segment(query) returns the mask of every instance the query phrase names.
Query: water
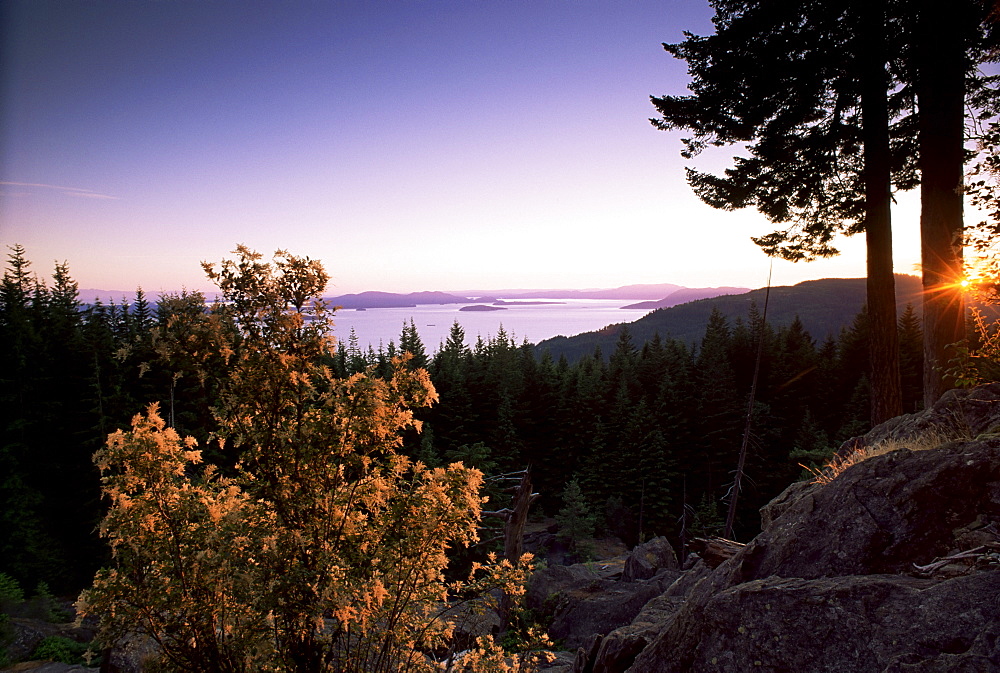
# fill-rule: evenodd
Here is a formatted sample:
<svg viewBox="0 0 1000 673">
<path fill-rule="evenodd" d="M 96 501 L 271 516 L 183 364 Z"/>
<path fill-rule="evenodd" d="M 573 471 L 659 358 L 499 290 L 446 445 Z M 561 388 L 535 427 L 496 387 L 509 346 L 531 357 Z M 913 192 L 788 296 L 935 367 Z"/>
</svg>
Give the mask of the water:
<svg viewBox="0 0 1000 673">
<path fill-rule="evenodd" d="M 534 343 L 559 335 L 571 336 L 584 332 L 596 330 L 611 324 L 634 321 L 646 314 L 648 310 L 619 308 L 639 300 L 589 300 L 585 299 L 555 300 L 538 299 L 533 301 L 558 301 L 562 303 L 538 305 L 507 305 L 506 310 L 483 312 L 464 312 L 459 310 L 464 304 L 440 305 L 422 305 L 415 307 L 338 311 L 334 317 L 334 334 L 338 340 L 347 341 L 353 326 L 362 350 L 370 344 L 377 351 L 380 343 L 387 345 L 391 339 L 398 345 L 403 324 L 412 318 L 428 353 L 436 352 L 450 332 L 453 322 L 458 321 L 465 331 L 467 345 L 473 346 L 479 335 L 485 340 L 496 335 L 501 327 L 519 344 L 525 340 Z"/>
</svg>

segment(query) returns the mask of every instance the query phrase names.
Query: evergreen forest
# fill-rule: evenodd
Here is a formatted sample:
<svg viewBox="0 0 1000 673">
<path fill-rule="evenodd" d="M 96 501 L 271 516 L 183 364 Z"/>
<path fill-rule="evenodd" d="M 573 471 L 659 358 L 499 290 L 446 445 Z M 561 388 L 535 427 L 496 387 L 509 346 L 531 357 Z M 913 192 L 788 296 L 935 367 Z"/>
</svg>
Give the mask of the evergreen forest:
<svg viewBox="0 0 1000 673">
<path fill-rule="evenodd" d="M 869 424 L 867 315 L 863 312 L 836 337 L 817 342 L 797 320 L 777 329 L 763 323 L 760 309 L 752 304 L 747 314 L 730 319 L 715 310 L 700 341 L 689 343 L 657 336 L 640 344 L 621 328 L 613 351 L 588 354 L 571 363 L 516 341 L 504 331 L 468 346 L 461 325 L 432 353 L 410 322 L 384 350 L 363 349 L 354 339 L 338 343 L 324 363 L 337 379 L 359 374 L 390 380 L 395 356 L 410 352 L 406 367 L 428 371 L 439 401 L 413 412 L 423 430 L 406 429 L 401 451 L 431 468 L 461 461 L 491 477 L 530 467 L 540 499 L 533 512 L 556 515 L 564 506 L 562 493 L 575 490 L 597 516 L 599 529 L 631 545 L 664 534 L 679 548 L 685 538 L 721 532 L 748 413 L 748 397 L 760 348 L 759 379 L 750 419 L 750 448 L 733 537 L 746 540 L 759 529 L 757 509 L 805 473 L 802 466 L 820 466 L 841 442 L 866 430 Z M 139 289 L 131 299 L 82 305 L 69 268 L 59 263 L 48 279 L 35 272 L 22 246 L 10 250 L 0 293 L 0 396 L 0 571 L 29 588 L 44 580 L 55 592 L 71 594 L 90 584 L 97 569 L 110 563 L 109 550 L 96 531 L 107 506 L 92 456 L 115 430 L 128 428 L 133 417 L 155 402 L 167 426 L 196 439 L 206 461 L 225 474 L 238 458 L 215 443 L 223 383 L 233 375 L 233 360 L 213 347 L 212 335 L 238 329 L 198 292 L 167 294 L 151 300 Z M 898 319 L 905 405 L 915 410 L 921 401 L 921 338 L 919 318 L 909 306 Z"/>
</svg>

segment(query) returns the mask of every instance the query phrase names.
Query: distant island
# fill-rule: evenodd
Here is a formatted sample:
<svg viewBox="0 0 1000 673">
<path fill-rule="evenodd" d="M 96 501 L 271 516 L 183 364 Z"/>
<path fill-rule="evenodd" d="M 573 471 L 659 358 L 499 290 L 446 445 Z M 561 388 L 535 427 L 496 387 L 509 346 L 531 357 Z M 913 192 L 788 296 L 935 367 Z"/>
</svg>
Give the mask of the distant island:
<svg viewBox="0 0 1000 673">
<path fill-rule="evenodd" d="M 371 291 L 354 294 L 349 294 L 332 297 L 324 297 L 324 301 L 330 306 L 345 309 L 394 308 L 413 308 L 419 305 L 439 305 L 467 303 L 471 299 L 442 292 L 416 292 L 405 294 Z"/>
<path fill-rule="evenodd" d="M 462 307 L 458 311 L 479 312 L 483 312 L 507 310 L 504 306 L 477 304 Z"/>
</svg>

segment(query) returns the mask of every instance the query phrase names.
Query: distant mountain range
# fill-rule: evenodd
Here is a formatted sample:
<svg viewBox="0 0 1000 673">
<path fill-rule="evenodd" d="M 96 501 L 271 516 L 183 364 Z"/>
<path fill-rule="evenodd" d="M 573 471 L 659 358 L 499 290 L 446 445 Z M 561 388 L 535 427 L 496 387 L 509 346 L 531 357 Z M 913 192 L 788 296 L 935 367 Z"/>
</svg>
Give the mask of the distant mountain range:
<svg viewBox="0 0 1000 673">
<path fill-rule="evenodd" d="M 559 336 L 541 342 L 535 347 L 539 353 L 548 350 L 556 359 L 563 355 L 574 362 L 583 355 L 592 353 L 599 346 L 606 358 L 613 350 L 623 325 L 627 324 L 635 344 L 640 345 L 658 333 L 662 337 L 676 338 L 687 343 L 696 343 L 701 340 L 711 312 L 716 308 L 731 321 L 745 317 L 753 301 L 762 312 L 767 291 L 763 288 L 735 295 L 716 296 L 666 308 L 658 309 L 633 322 L 610 325 L 600 330 L 572 336 Z M 774 326 L 788 325 L 798 316 L 810 334 L 817 340 L 836 335 L 853 321 L 866 302 L 866 280 L 862 278 L 808 280 L 793 286 L 771 287 L 768 305 L 767 322 Z M 920 312 L 921 280 L 915 276 L 896 274 L 897 305 L 900 311 L 909 302 Z"/>
<path fill-rule="evenodd" d="M 470 297 L 482 298 L 499 297 L 509 300 L 514 299 L 609 299 L 632 300 L 660 300 L 681 289 L 686 289 L 679 285 L 665 283 L 663 284 L 635 284 L 609 289 L 585 289 L 577 290 L 555 289 L 529 289 L 473 290 L 456 291 L 451 293 Z"/>
<path fill-rule="evenodd" d="M 471 304 L 488 304 L 505 302 L 509 305 L 519 300 L 544 299 L 592 299 L 634 301 L 651 301 L 656 304 L 653 308 L 732 291 L 746 292 L 748 288 L 688 288 L 675 284 L 664 283 L 660 284 L 636 284 L 607 289 L 508 289 L 412 292 L 407 294 L 371 291 L 323 297 L 329 305 L 349 309 L 406 308 L 422 305 Z M 78 291 L 80 300 L 84 304 L 94 303 L 98 299 L 105 303 L 134 300 L 135 292 L 82 289 Z M 218 292 L 205 292 L 207 300 L 214 300 Z M 148 301 L 155 301 L 159 293 L 147 294 Z"/>
<path fill-rule="evenodd" d="M 628 301 L 651 300 L 657 305 L 671 305 L 692 299 L 716 295 L 732 291 L 746 292 L 748 288 L 687 288 L 674 284 L 642 284 L 606 289 L 565 290 L 542 289 L 494 290 L 477 290 L 453 292 L 418 292 L 403 294 L 380 292 L 366 292 L 325 297 L 329 305 L 349 309 L 360 310 L 374 308 L 404 308 L 422 305 L 466 304 L 499 304 L 506 302 L 508 306 L 519 300 L 542 299 L 595 299 Z M 679 298 L 672 303 L 662 304 L 671 301 L 675 294 Z M 690 298 L 685 299 L 683 293 L 689 293 Z"/>
</svg>

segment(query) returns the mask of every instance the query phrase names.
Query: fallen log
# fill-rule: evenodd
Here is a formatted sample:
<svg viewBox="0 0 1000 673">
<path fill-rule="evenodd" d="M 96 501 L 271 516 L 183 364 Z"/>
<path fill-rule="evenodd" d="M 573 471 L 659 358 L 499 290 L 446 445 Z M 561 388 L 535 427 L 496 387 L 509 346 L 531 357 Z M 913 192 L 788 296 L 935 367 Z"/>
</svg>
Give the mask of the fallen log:
<svg viewBox="0 0 1000 673">
<path fill-rule="evenodd" d="M 719 537 L 695 538 L 688 544 L 688 548 L 695 553 L 710 567 L 714 569 L 745 547 L 745 544 Z"/>
</svg>

